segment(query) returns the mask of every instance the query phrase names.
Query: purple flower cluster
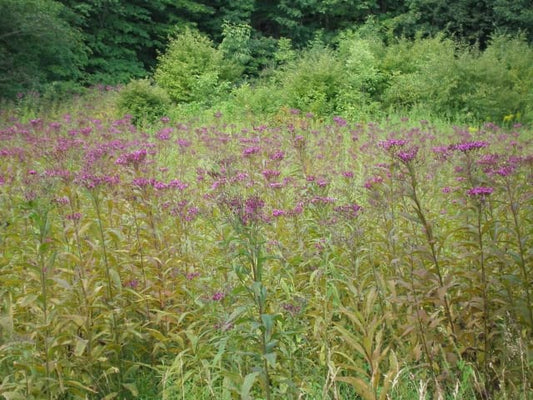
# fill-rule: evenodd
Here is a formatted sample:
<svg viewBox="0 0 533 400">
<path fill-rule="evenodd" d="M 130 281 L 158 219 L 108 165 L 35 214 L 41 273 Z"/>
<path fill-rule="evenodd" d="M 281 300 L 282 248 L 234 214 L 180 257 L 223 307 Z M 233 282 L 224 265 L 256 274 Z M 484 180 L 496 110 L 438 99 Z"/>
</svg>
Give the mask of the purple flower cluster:
<svg viewBox="0 0 533 400">
<path fill-rule="evenodd" d="M 487 147 L 490 143 L 483 141 L 472 141 L 470 142 L 465 142 L 457 144 L 450 145 L 449 148 L 450 150 L 454 150 L 463 152 L 467 152 L 480 149 Z"/>
<path fill-rule="evenodd" d="M 347 219 L 353 219 L 357 217 L 362 208 L 361 206 L 355 203 L 351 204 L 350 204 L 338 206 L 334 207 L 334 211 L 335 211 L 340 214 Z"/>
<path fill-rule="evenodd" d="M 407 140 L 399 139 L 389 139 L 384 141 L 379 142 L 379 146 L 388 151 L 389 150 L 393 148 L 405 146 L 403 145 L 407 144 Z"/>
<path fill-rule="evenodd" d="M 493 193 L 494 189 L 492 187 L 488 187 L 478 186 L 480 187 L 475 187 L 467 191 L 467 194 L 472 197 L 476 197 L 477 196 L 483 198 Z"/>
<path fill-rule="evenodd" d="M 233 215 L 244 225 L 248 225 L 266 220 L 266 216 L 264 215 L 263 210 L 265 204 L 263 200 L 257 196 L 253 196 L 244 200 L 241 198 L 233 198 L 229 200 L 224 201 Z"/>
<path fill-rule="evenodd" d="M 136 168 L 145 161 L 147 154 L 147 149 L 141 149 L 130 153 L 123 154 L 114 162 L 118 165 L 132 165 Z"/>
<path fill-rule="evenodd" d="M 416 156 L 418 152 L 418 148 L 419 147 L 415 146 L 405 151 L 399 151 L 396 155 L 402 162 L 407 163 L 413 160 Z"/>
<path fill-rule="evenodd" d="M 262 149 L 258 146 L 250 146 L 252 147 L 248 147 L 243 150 L 242 154 L 244 157 L 248 157 L 255 154 L 259 153 L 261 150 Z"/>
</svg>

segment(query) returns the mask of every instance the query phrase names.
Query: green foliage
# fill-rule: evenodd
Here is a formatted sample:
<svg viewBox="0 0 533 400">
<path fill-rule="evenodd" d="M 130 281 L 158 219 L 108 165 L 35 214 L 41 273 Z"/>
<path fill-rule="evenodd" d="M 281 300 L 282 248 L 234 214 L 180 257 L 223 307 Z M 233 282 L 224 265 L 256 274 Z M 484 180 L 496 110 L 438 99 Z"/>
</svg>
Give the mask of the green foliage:
<svg viewBox="0 0 533 400">
<path fill-rule="evenodd" d="M 344 66 L 343 70 L 345 74 L 343 85 L 339 87 L 337 113 L 354 118 L 359 118 L 364 115 L 374 115 L 379 112 L 380 104 L 378 103 L 379 97 L 384 88 L 385 82 L 385 76 L 381 70 L 380 58 L 383 46 L 380 42 L 375 39 L 364 39 L 350 32 L 346 32 L 339 37 L 339 41 L 337 53 Z"/>
<path fill-rule="evenodd" d="M 336 109 L 336 99 L 339 88 L 344 85 L 344 76 L 343 67 L 333 50 L 323 47 L 314 47 L 301 55 L 298 59 L 291 63 L 286 65 L 278 74 L 279 84 L 283 89 L 283 96 L 285 104 L 290 107 L 315 113 L 322 115 L 332 114 Z"/>
<path fill-rule="evenodd" d="M 78 32 L 69 25 L 65 19 L 65 8 L 58 2 L 50 0 L 5 0 L 0 3 L 0 96 L 6 98 L 13 98 L 17 93 L 32 90 L 42 90 L 45 85 L 57 81 L 66 81 L 80 79 L 80 69 L 86 60 L 85 49 L 81 43 L 81 38 Z"/>
<path fill-rule="evenodd" d="M 170 99 L 166 92 L 161 88 L 154 85 L 147 79 L 130 81 L 130 83 L 120 90 L 117 102 L 119 112 L 123 114 L 130 114 L 133 118 L 132 122 L 136 124 L 145 122 L 152 123 L 164 116 L 168 113 L 170 104 Z"/>
<path fill-rule="evenodd" d="M 267 122 L 251 115 L 245 125 L 224 114 L 185 120 L 162 121 L 137 129 L 128 118 L 113 119 L 112 92 L 99 91 L 82 103 L 70 102 L 62 113 L 19 121 L 13 112 L 0 111 L 0 126 L 3 136 L 0 171 L 0 396 L 7 399 L 161 399 L 306 398 L 312 399 L 525 398 L 531 393 L 533 320 L 531 203 L 530 172 L 531 129 L 527 127 L 437 127 L 426 121 L 410 122 L 395 115 L 385 124 L 320 118 L 284 108 Z M 379 46 L 350 37 L 344 46 L 343 59 L 372 61 L 371 54 L 379 60 Z M 495 53 L 502 54 L 513 46 L 495 41 Z M 131 83 L 148 91 L 152 90 L 147 81 Z M 254 91 L 243 84 L 241 100 Z"/>
<path fill-rule="evenodd" d="M 204 104 L 213 103 L 219 96 L 228 91 L 232 80 L 237 78 L 235 69 L 232 63 L 223 58 L 223 53 L 215 48 L 210 40 L 196 31 L 187 29 L 172 39 L 166 52 L 159 57 L 159 63 L 155 72 L 154 77 L 157 84 L 166 90 L 173 101 L 178 102 L 196 102 Z"/>
<path fill-rule="evenodd" d="M 178 3 L 167 0 L 157 0 L 148 2 L 139 0 L 127 1 L 119 0 L 84 1 L 61 0 L 71 11 L 70 18 L 71 24 L 82 31 L 84 42 L 90 53 L 88 61 L 84 66 L 84 82 L 91 84 L 108 84 L 127 83 L 130 79 L 144 77 L 147 71 L 155 66 L 157 52 L 164 49 L 169 34 L 176 25 L 181 26 L 192 25 L 194 21 L 211 13 L 210 8 L 196 1 L 185 0 Z"/>
<path fill-rule="evenodd" d="M 452 116 L 461 114 L 472 120 L 483 121 L 503 121 L 506 116 L 527 121 L 531 119 L 531 93 L 533 85 L 531 74 L 532 49 L 521 39 L 502 36 L 493 39 L 484 53 L 468 47 L 458 48 L 453 41 L 439 37 L 427 39 L 417 39 L 413 42 L 402 40 L 388 47 L 383 63 L 384 69 L 388 77 L 388 86 L 383 93 L 383 107 L 406 107 L 421 106 L 436 114 Z"/>
</svg>

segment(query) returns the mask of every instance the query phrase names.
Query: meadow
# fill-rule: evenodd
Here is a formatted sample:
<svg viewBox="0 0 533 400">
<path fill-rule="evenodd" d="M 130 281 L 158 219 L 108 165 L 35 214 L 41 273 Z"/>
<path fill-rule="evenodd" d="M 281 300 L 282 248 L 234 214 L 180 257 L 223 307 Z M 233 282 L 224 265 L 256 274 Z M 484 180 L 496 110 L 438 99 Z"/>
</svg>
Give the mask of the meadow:
<svg viewBox="0 0 533 400">
<path fill-rule="evenodd" d="M 340 117 L 320 118 L 304 110 L 283 108 L 267 121 L 234 121 L 223 113 L 199 120 L 162 117 L 150 124 L 134 125 L 131 116 L 118 116 L 102 94 L 77 103 L 67 111 L 28 117 L 6 106 L 0 113 L 0 399 L 39 399 L 533 399 L 533 134 L 530 126 L 509 123 L 455 126 L 395 116 L 378 122 L 349 121 Z"/>
</svg>

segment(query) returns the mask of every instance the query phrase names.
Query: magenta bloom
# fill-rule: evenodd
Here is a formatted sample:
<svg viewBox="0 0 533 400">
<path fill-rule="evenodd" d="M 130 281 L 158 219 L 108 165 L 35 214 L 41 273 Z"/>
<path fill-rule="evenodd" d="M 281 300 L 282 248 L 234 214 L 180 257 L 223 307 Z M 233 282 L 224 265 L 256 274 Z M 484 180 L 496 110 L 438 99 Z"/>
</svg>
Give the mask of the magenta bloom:
<svg viewBox="0 0 533 400">
<path fill-rule="evenodd" d="M 223 292 L 219 291 L 216 291 L 212 296 L 212 300 L 215 301 L 220 301 L 224 299 L 225 295 Z"/>
<path fill-rule="evenodd" d="M 280 175 L 280 171 L 274 170 L 269 170 L 267 169 L 262 171 L 263 176 L 268 180 L 270 180 L 275 177 L 277 177 Z"/>
<path fill-rule="evenodd" d="M 389 150 L 394 147 L 400 147 L 404 146 L 407 142 L 407 140 L 399 139 L 387 139 L 389 140 L 379 142 L 379 145 L 386 150 Z"/>
<path fill-rule="evenodd" d="M 468 142 L 451 145 L 449 147 L 450 150 L 455 150 L 463 152 L 467 152 L 469 151 L 476 150 L 487 147 L 490 143 L 483 141 L 471 141 L 473 142 Z"/>
<path fill-rule="evenodd" d="M 269 158 L 274 161 L 275 160 L 283 160 L 284 156 L 285 155 L 283 151 L 276 151 L 275 153 L 271 154 Z"/>
<path fill-rule="evenodd" d="M 352 178 L 354 177 L 354 173 L 351 171 L 343 171 L 342 174 L 345 178 Z"/>
<path fill-rule="evenodd" d="M 495 190 L 491 187 L 483 187 L 479 186 L 481 187 L 476 187 L 469 190 L 467 192 L 468 195 L 473 197 L 478 196 L 483 198 L 486 196 L 490 195 Z"/>
<path fill-rule="evenodd" d="M 413 160 L 416 156 L 418 152 L 418 147 L 414 147 L 406 151 L 401 151 L 397 153 L 397 157 L 402 161 L 405 163 L 407 163 Z"/>
<path fill-rule="evenodd" d="M 334 117 L 333 118 L 334 123 L 335 122 L 338 127 L 342 127 L 347 125 L 347 121 L 342 118 L 343 117 L 336 116 Z"/>
<path fill-rule="evenodd" d="M 142 163 L 145 161 L 147 154 L 147 150 L 145 149 L 141 149 L 131 153 L 127 153 L 122 155 L 116 160 L 115 164 L 120 165 L 132 165 L 136 168 Z"/>
<path fill-rule="evenodd" d="M 261 148 L 257 146 L 253 146 L 244 149 L 242 154 L 246 157 L 251 155 L 256 154 L 260 152 Z"/>
<path fill-rule="evenodd" d="M 286 212 L 284 210 L 278 209 L 273 209 L 272 211 L 272 215 L 275 217 L 280 217 L 286 215 Z"/>
<path fill-rule="evenodd" d="M 359 214 L 359 213 L 362 208 L 361 206 L 355 203 L 351 204 L 343 205 L 335 207 L 334 206 L 334 210 L 338 213 L 342 215 L 347 219 L 352 219 L 356 218 Z"/>
</svg>

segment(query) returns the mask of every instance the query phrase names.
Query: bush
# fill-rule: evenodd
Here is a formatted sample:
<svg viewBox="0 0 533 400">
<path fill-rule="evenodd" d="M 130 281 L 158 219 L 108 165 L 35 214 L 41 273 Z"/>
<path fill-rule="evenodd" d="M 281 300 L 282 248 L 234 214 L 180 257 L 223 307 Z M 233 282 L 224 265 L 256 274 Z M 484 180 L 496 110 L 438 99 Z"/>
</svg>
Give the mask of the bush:
<svg viewBox="0 0 533 400">
<path fill-rule="evenodd" d="M 305 52 L 296 60 L 288 64 L 278 75 L 279 82 L 283 90 L 285 104 L 290 107 L 312 112 L 318 115 L 326 115 L 334 113 L 336 109 L 336 99 L 340 88 L 344 83 L 345 75 L 342 64 L 338 60 L 334 51 L 328 48 L 315 46 Z"/>
<path fill-rule="evenodd" d="M 533 116 L 531 106 L 533 99 L 533 74 L 530 66 L 533 62 L 533 52 L 521 38 L 495 37 L 483 53 L 475 48 L 462 46 L 448 39 L 436 38 L 416 39 L 413 43 L 402 39 L 396 44 L 390 46 L 382 63 L 382 67 L 387 77 L 388 84 L 382 95 L 383 106 L 387 108 L 402 109 L 425 108 L 428 112 L 447 117 L 455 117 L 459 115 L 467 120 L 501 122 L 507 119 L 527 121 Z"/>
<path fill-rule="evenodd" d="M 344 32 L 340 37 L 337 52 L 341 63 L 343 64 L 344 76 L 343 84 L 339 87 L 339 91 L 337 101 L 337 113 L 344 115 L 348 117 L 357 119 L 366 114 L 374 114 L 379 111 L 380 105 L 377 101 L 384 85 L 385 77 L 381 70 L 380 63 L 380 55 L 378 54 L 381 50 L 382 44 L 374 40 L 364 39 L 353 33 L 349 32 Z"/>
<path fill-rule="evenodd" d="M 151 84 L 150 80 L 144 79 L 139 80 L 133 80 L 120 91 L 117 103 L 119 111 L 124 114 L 131 114 L 133 123 L 138 124 L 142 122 L 153 122 L 159 118 L 167 114 L 170 104 L 170 100 L 165 90 L 157 86 Z"/>
<path fill-rule="evenodd" d="M 171 40 L 166 52 L 159 57 L 159 62 L 154 77 L 157 84 L 166 90 L 172 100 L 176 102 L 197 102 L 207 104 L 211 104 L 217 101 L 221 94 L 229 92 L 231 82 L 237 78 L 239 71 L 230 61 L 224 60 L 222 52 L 216 49 L 208 38 L 195 31 L 187 29 Z"/>
</svg>

